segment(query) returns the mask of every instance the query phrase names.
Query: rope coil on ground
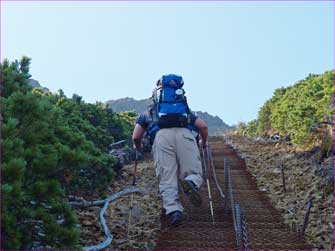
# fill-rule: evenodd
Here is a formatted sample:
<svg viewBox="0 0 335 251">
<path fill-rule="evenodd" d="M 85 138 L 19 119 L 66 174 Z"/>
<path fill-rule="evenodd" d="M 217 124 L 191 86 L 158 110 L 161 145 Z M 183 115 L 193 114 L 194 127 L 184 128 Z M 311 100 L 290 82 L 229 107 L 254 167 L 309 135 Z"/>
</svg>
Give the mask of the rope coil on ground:
<svg viewBox="0 0 335 251">
<path fill-rule="evenodd" d="M 109 245 L 110 245 L 113 239 L 113 236 L 108 229 L 104 215 L 109 205 L 109 203 L 125 195 L 132 193 L 141 192 L 139 188 L 132 186 L 124 189 L 103 200 L 101 200 L 93 202 L 83 202 L 85 203 L 72 202 L 68 203 L 72 206 L 77 207 L 86 207 L 100 205 L 104 205 L 100 212 L 99 216 L 104 232 L 106 236 L 106 240 L 98 244 L 84 247 L 83 250 L 98 250 L 103 249 Z"/>
</svg>

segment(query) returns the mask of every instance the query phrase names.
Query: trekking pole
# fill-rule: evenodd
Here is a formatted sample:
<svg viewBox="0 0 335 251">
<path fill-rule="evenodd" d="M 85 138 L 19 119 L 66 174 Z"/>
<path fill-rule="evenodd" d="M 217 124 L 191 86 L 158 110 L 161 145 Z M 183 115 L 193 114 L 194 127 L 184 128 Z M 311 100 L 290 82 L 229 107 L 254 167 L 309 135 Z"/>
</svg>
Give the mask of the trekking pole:
<svg viewBox="0 0 335 251">
<path fill-rule="evenodd" d="M 210 208 L 213 224 L 215 223 L 214 219 L 213 204 L 212 199 L 210 186 L 209 181 L 208 164 L 209 160 L 207 159 L 206 161 L 204 148 L 206 147 L 207 152 L 207 157 L 208 159 L 208 145 L 207 147 L 205 146 L 203 146 L 202 149 L 203 160 L 205 169 L 206 179 L 208 191 L 208 195 L 209 199 Z"/>
<path fill-rule="evenodd" d="M 129 234 L 131 222 L 132 213 L 133 205 L 133 199 L 134 193 L 131 194 L 131 199 L 129 215 L 128 221 L 127 238 L 129 237 Z M 135 186 L 136 184 L 136 174 L 138 159 L 138 152 L 139 151 L 135 150 L 135 162 L 133 176 L 133 180 L 132 185 Z"/>
<path fill-rule="evenodd" d="M 212 173 L 213 174 L 216 185 L 217 188 L 221 196 L 224 201 L 224 204 L 226 199 L 226 198 L 224 194 L 220 185 L 220 183 L 217 176 L 216 171 L 214 164 L 212 153 L 211 147 L 212 146 L 208 145 L 209 157 Z"/>
</svg>

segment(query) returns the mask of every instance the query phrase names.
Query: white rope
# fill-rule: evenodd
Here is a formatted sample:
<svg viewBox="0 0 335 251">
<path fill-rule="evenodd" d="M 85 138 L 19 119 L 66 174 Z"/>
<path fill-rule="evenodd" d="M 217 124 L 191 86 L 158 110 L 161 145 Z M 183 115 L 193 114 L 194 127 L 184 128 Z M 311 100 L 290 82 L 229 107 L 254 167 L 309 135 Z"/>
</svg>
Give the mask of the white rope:
<svg viewBox="0 0 335 251">
<path fill-rule="evenodd" d="M 112 240 L 113 240 L 113 236 L 108 229 L 104 215 L 109 205 L 109 203 L 125 195 L 132 193 L 140 192 L 142 191 L 138 188 L 133 186 L 130 186 L 106 198 L 107 199 L 91 202 L 85 202 L 81 203 L 75 202 L 71 202 L 69 203 L 73 206 L 80 207 L 85 207 L 99 205 L 103 204 L 104 205 L 100 212 L 99 216 L 104 232 L 106 236 L 106 240 L 98 244 L 84 247 L 83 250 L 99 250 L 104 248 L 111 244 Z"/>
</svg>

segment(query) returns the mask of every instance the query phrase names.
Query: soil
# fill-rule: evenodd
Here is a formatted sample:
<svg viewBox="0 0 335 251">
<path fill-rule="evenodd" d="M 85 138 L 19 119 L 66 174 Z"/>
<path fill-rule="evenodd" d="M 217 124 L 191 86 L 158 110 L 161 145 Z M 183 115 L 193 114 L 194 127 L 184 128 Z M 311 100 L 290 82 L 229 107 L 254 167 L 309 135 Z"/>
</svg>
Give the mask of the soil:
<svg viewBox="0 0 335 251">
<path fill-rule="evenodd" d="M 150 250 L 155 247 L 158 233 L 160 229 L 161 205 L 160 196 L 158 192 L 158 184 L 155 175 L 152 161 L 143 161 L 138 163 L 137 169 L 136 184 L 143 192 L 143 194 L 133 194 L 133 208 L 131 211 L 131 221 L 129 225 L 129 217 L 132 194 L 120 198 L 110 203 L 105 215 L 106 222 L 113 237 L 113 242 L 105 249 L 117 249 L 122 250 L 131 249 Z M 81 232 L 80 245 L 85 246 L 94 245 L 104 241 L 106 238 L 104 234 L 99 220 L 100 206 L 81 208 L 75 210 L 80 223 Z M 133 176 L 134 164 L 124 166 L 122 174 L 113 183 L 108 190 L 106 197 L 121 190 L 126 187 L 132 184 Z M 98 198 L 82 198 L 82 201 L 91 201 Z"/>
<path fill-rule="evenodd" d="M 245 159 L 248 168 L 256 178 L 260 190 L 266 191 L 273 204 L 281 213 L 286 223 L 290 225 L 294 231 L 301 232 L 307 207 L 306 203 L 311 199 L 313 203 L 305 233 L 306 240 L 317 249 L 333 250 L 334 244 L 334 198 L 333 189 L 334 185 L 333 166 L 333 156 L 326 159 L 320 160 L 317 148 L 310 151 L 299 151 L 284 143 L 274 143 L 270 141 L 239 136 L 231 136 L 228 141 L 237 151 L 241 157 Z M 148 160 L 139 163 L 137 169 L 137 186 L 145 192 L 141 195 L 133 194 L 133 208 L 131 212 L 131 224 L 128 223 L 131 199 L 131 195 L 125 196 L 111 203 L 105 216 L 109 228 L 114 238 L 111 245 L 106 248 L 123 250 L 128 249 L 133 249 L 149 250 L 155 247 L 161 226 L 161 201 L 158 191 L 158 186 L 152 161 Z M 76 209 L 82 234 L 80 241 L 82 246 L 94 245 L 106 240 L 99 221 L 99 214 L 101 206 Z M 115 180 L 106 192 L 106 197 L 121 190 L 132 183 L 134 164 L 124 166 L 122 176 Z M 286 192 L 283 191 L 282 168 L 285 176 Z M 88 197 L 81 201 L 92 201 L 98 198 Z"/>
<path fill-rule="evenodd" d="M 281 213 L 287 223 L 297 232 L 301 231 L 307 207 L 307 202 L 312 199 L 312 205 L 308 221 L 305 232 L 305 236 L 308 242 L 318 249 L 334 250 L 334 186 L 333 165 L 334 161 L 333 156 L 321 160 L 318 147 L 309 151 L 299 151 L 284 142 L 272 142 L 267 140 L 243 137 L 234 135 L 230 137 L 229 141 L 233 146 L 245 160 L 248 168 L 256 178 L 258 186 L 261 190 L 266 191 L 273 204 Z M 282 169 L 283 167 L 285 179 L 286 192 L 283 191 Z"/>
</svg>

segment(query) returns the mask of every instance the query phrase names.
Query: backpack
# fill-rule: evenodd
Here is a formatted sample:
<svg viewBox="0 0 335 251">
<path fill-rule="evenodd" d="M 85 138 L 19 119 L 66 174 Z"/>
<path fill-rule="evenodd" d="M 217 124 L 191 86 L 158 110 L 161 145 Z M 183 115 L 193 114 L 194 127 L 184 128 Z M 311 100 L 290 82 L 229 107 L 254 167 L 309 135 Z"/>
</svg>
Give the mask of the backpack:
<svg viewBox="0 0 335 251">
<path fill-rule="evenodd" d="M 153 142 L 155 135 L 159 129 L 165 128 L 178 127 L 186 127 L 191 124 L 191 119 L 190 110 L 187 103 L 187 99 L 185 95 L 185 90 L 182 88 L 184 84 L 182 77 L 174 74 L 164 75 L 159 82 L 158 82 L 160 86 L 156 88 L 153 94 L 153 102 L 154 102 L 151 113 L 153 121 L 153 125 L 148 129 L 148 135 L 151 142 Z"/>
<path fill-rule="evenodd" d="M 182 77 L 174 74 L 164 75 L 159 83 L 161 83 L 154 93 L 153 99 L 154 103 L 153 112 L 153 122 L 159 126 L 159 128 L 183 127 L 187 126 L 190 122 L 190 110 L 187 103 L 187 98 L 186 98 L 184 89 L 182 88 L 184 84 Z"/>
</svg>

